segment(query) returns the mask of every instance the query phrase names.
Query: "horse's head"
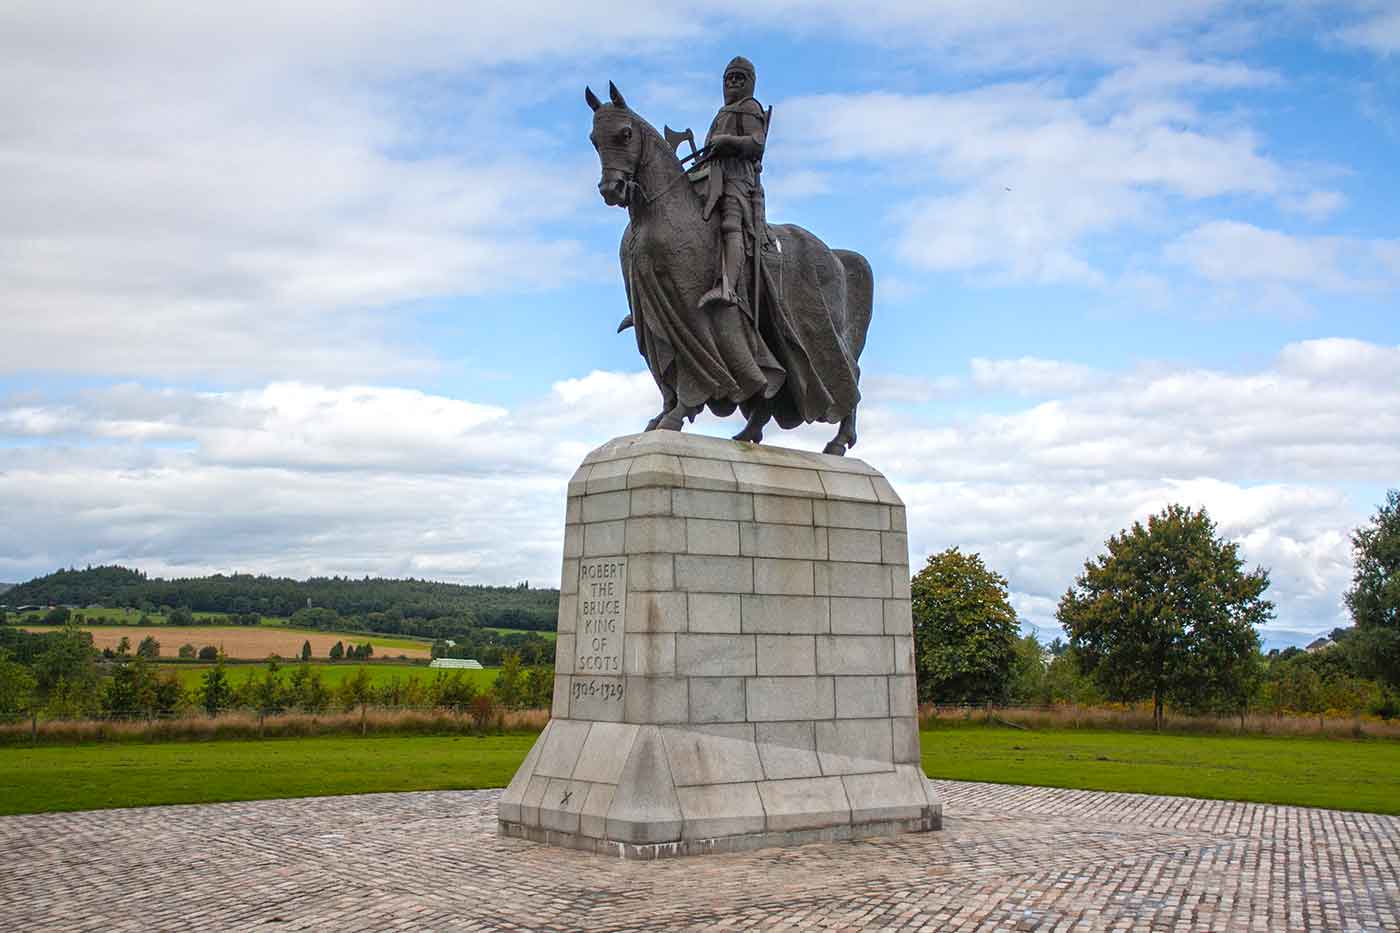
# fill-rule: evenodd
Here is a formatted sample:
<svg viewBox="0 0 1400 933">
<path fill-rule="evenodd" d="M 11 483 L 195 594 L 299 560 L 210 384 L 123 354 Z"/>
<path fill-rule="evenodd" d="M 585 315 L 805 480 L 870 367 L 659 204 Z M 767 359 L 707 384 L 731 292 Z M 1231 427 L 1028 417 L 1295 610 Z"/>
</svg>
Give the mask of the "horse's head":
<svg viewBox="0 0 1400 933">
<path fill-rule="evenodd" d="M 585 99 L 594 112 L 593 124 L 590 139 L 599 154 L 602 172 L 598 187 L 603 200 L 610 206 L 627 207 L 636 185 L 636 177 L 643 149 L 643 135 L 641 121 L 629 108 L 615 85 L 609 82 L 610 103 L 601 103 L 591 89 L 586 88 Z"/>
</svg>

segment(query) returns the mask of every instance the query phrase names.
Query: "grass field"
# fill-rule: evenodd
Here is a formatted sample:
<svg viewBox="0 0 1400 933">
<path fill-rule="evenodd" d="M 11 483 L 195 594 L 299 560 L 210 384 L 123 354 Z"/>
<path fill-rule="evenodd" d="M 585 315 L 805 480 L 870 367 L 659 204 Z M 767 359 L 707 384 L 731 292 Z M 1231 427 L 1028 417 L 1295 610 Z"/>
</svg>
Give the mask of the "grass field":
<svg viewBox="0 0 1400 933">
<path fill-rule="evenodd" d="M 484 737 L 442 736 L 289 739 L 0 749 L 0 814 L 326 794 L 504 786 L 528 750 L 533 735 Z M 1074 731 L 1028 733 L 1000 727 L 944 727 L 922 733 L 924 767 L 931 777 L 1242 800 L 1400 814 L 1400 741 L 1329 738 L 1188 736 Z"/>
<path fill-rule="evenodd" d="M 123 636 L 129 640 L 132 650 L 149 634 L 160 642 L 162 657 L 175 657 L 180 646 L 186 643 L 199 647 L 210 645 L 223 648 L 227 656 L 242 659 L 264 659 L 273 653 L 285 658 L 298 657 L 304 641 L 310 641 L 314 656 L 324 658 L 337 641 L 348 643 L 371 642 L 377 654 L 415 658 L 430 658 L 432 643 L 369 633 L 331 632 L 289 628 L 256 626 L 129 626 L 89 627 L 96 648 L 116 648 Z M 54 631 L 54 626 L 25 626 L 30 631 Z"/>
<path fill-rule="evenodd" d="M 548 641 L 552 642 L 556 640 L 557 633 L 553 631 L 531 631 L 498 627 L 484 626 L 482 630 L 493 632 L 501 635 L 524 634 L 533 634 L 538 635 Z"/>
<path fill-rule="evenodd" d="M 1400 742 L 1387 739 L 1346 739 L 1307 737 L 1180 735 L 1073 730 L 1032 732 L 976 725 L 942 727 L 922 733 L 923 765 L 929 776 L 952 779 L 1239 800 L 1400 814 Z"/>
<path fill-rule="evenodd" d="M 534 734 L 478 737 L 329 738 L 138 745 L 91 745 L 74 747 L 0 750 L 0 814 L 393 791 L 495 787 L 506 785 L 535 740 Z"/>
<path fill-rule="evenodd" d="M 372 684 L 379 686 L 396 678 L 407 679 L 433 680 L 439 673 L 450 675 L 458 671 L 431 669 L 427 665 L 339 662 L 335 663 L 317 663 L 312 666 L 320 673 L 323 683 L 328 687 L 334 688 L 353 676 L 362 667 L 368 671 Z M 167 665 L 159 670 L 176 670 L 185 689 L 201 685 L 204 674 L 212 665 L 204 664 Z M 261 680 L 267 668 L 262 665 L 230 665 L 225 667 L 229 678 L 237 685 L 251 674 Z M 483 690 L 491 688 L 499 671 L 498 667 L 479 670 L 460 670 L 462 675 Z M 282 669 L 284 682 L 293 664 L 285 664 Z"/>
</svg>

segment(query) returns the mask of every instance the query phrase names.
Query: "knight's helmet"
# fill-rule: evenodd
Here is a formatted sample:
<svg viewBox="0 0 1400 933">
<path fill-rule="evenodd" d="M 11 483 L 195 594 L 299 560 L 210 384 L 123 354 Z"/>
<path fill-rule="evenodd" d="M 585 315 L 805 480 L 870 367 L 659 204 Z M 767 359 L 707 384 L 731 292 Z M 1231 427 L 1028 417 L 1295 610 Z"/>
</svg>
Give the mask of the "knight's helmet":
<svg viewBox="0 0 1400 933">
<path fill-rule="evenodd" d="M 736 56 L 727 65 L 724 72 L 724 98 L 726 104 L 732 104 L 754 96 L 756 80 L 756 73 L 754 65 L 749 60 L 742 56 Z M 739 72 L 745 75 L 747 80 L 741 88 L 731 89 L 728 79 L 729 75 L 735 72 Z"/>
</svg>

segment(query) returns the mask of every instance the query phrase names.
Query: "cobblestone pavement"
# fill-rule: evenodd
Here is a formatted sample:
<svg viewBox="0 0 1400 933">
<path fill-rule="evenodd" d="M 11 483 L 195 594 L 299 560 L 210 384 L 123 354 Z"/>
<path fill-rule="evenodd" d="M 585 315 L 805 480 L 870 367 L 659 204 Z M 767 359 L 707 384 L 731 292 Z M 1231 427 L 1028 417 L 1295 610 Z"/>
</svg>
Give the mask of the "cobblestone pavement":
<svg viewBox="0 0 1400 933">
<path fill-rule="evenodd" d="M 895 838 L 636 864 L 495 836 L 495 791 L 405 793 L 0 818 L 0 929 L 13 930 L 740 930 L 1400 930 L 1400 818 L 1324 810 L 1135 795 L 938 781 L 948 816 L 945 832 Z"/>
</svg>

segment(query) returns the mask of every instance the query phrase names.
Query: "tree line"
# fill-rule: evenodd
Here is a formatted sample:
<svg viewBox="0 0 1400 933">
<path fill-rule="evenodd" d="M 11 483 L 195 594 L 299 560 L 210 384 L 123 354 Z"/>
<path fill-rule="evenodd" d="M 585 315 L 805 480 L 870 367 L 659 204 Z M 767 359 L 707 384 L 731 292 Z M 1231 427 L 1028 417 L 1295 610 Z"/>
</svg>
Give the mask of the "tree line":
<svg viewBox="0 0 1400 933">
<path fill-rule="evenodd" d="M 468 618 L 477 626 L 546 631 L 555 629 L 559 590 L 534 588 L 524 584 L 506 587 L 455 584 L 413 579 L 322 577 L 298 580 L 260 575 L 238 574 L 164 580 L 122 566 L 100 566 L 81 569 L 63 569 L 15 586 L 5 593 L 4 603 L 11 606 L 25 605 L 124 608 L 155 614 L 163 607 L 235 616 L 287 617 L 309 607 L 332 611 L 342 620 L 362 620 L 375 631 L 436 637 L 440 632 L 422 629 L 431 620 L 452 619 L 455 625 Z"/>
<path fill-rule="evenodd" d="M 952 548 L 932 556 L 911 582 L 916 662 L 922 702 L 1045 705 L 1150 702 L 1159 729 L 1167 709 L 1188 714 L 1285 713 L 1322 716 L 1330 711 L 1392 717 L 1400 708 L 1400 490 L 1391 490 L 1369 522 L 1351 535 L 1356 569 L 1345 599 L 1354 625 L 1332 631 L 1329 645 L 1313 653 L 1296 648 L 1262 652 L 1257 628 L 1274 616 L 1274 605 L 1263 597 L 1270 583 L 1266 569 L 1245 570 L 1236 544 L 1222 540 L 1207 512 L 1175 505 L 1107 539 L 1104 552 L 1089 560 L 1059 602 L 1055 617 L 1068 636 L 1043 645 L 1035 634 L 1023 635 L 1008 597 L 1007 580 L 984 564 L 980 556 Z"/>
</svg>

